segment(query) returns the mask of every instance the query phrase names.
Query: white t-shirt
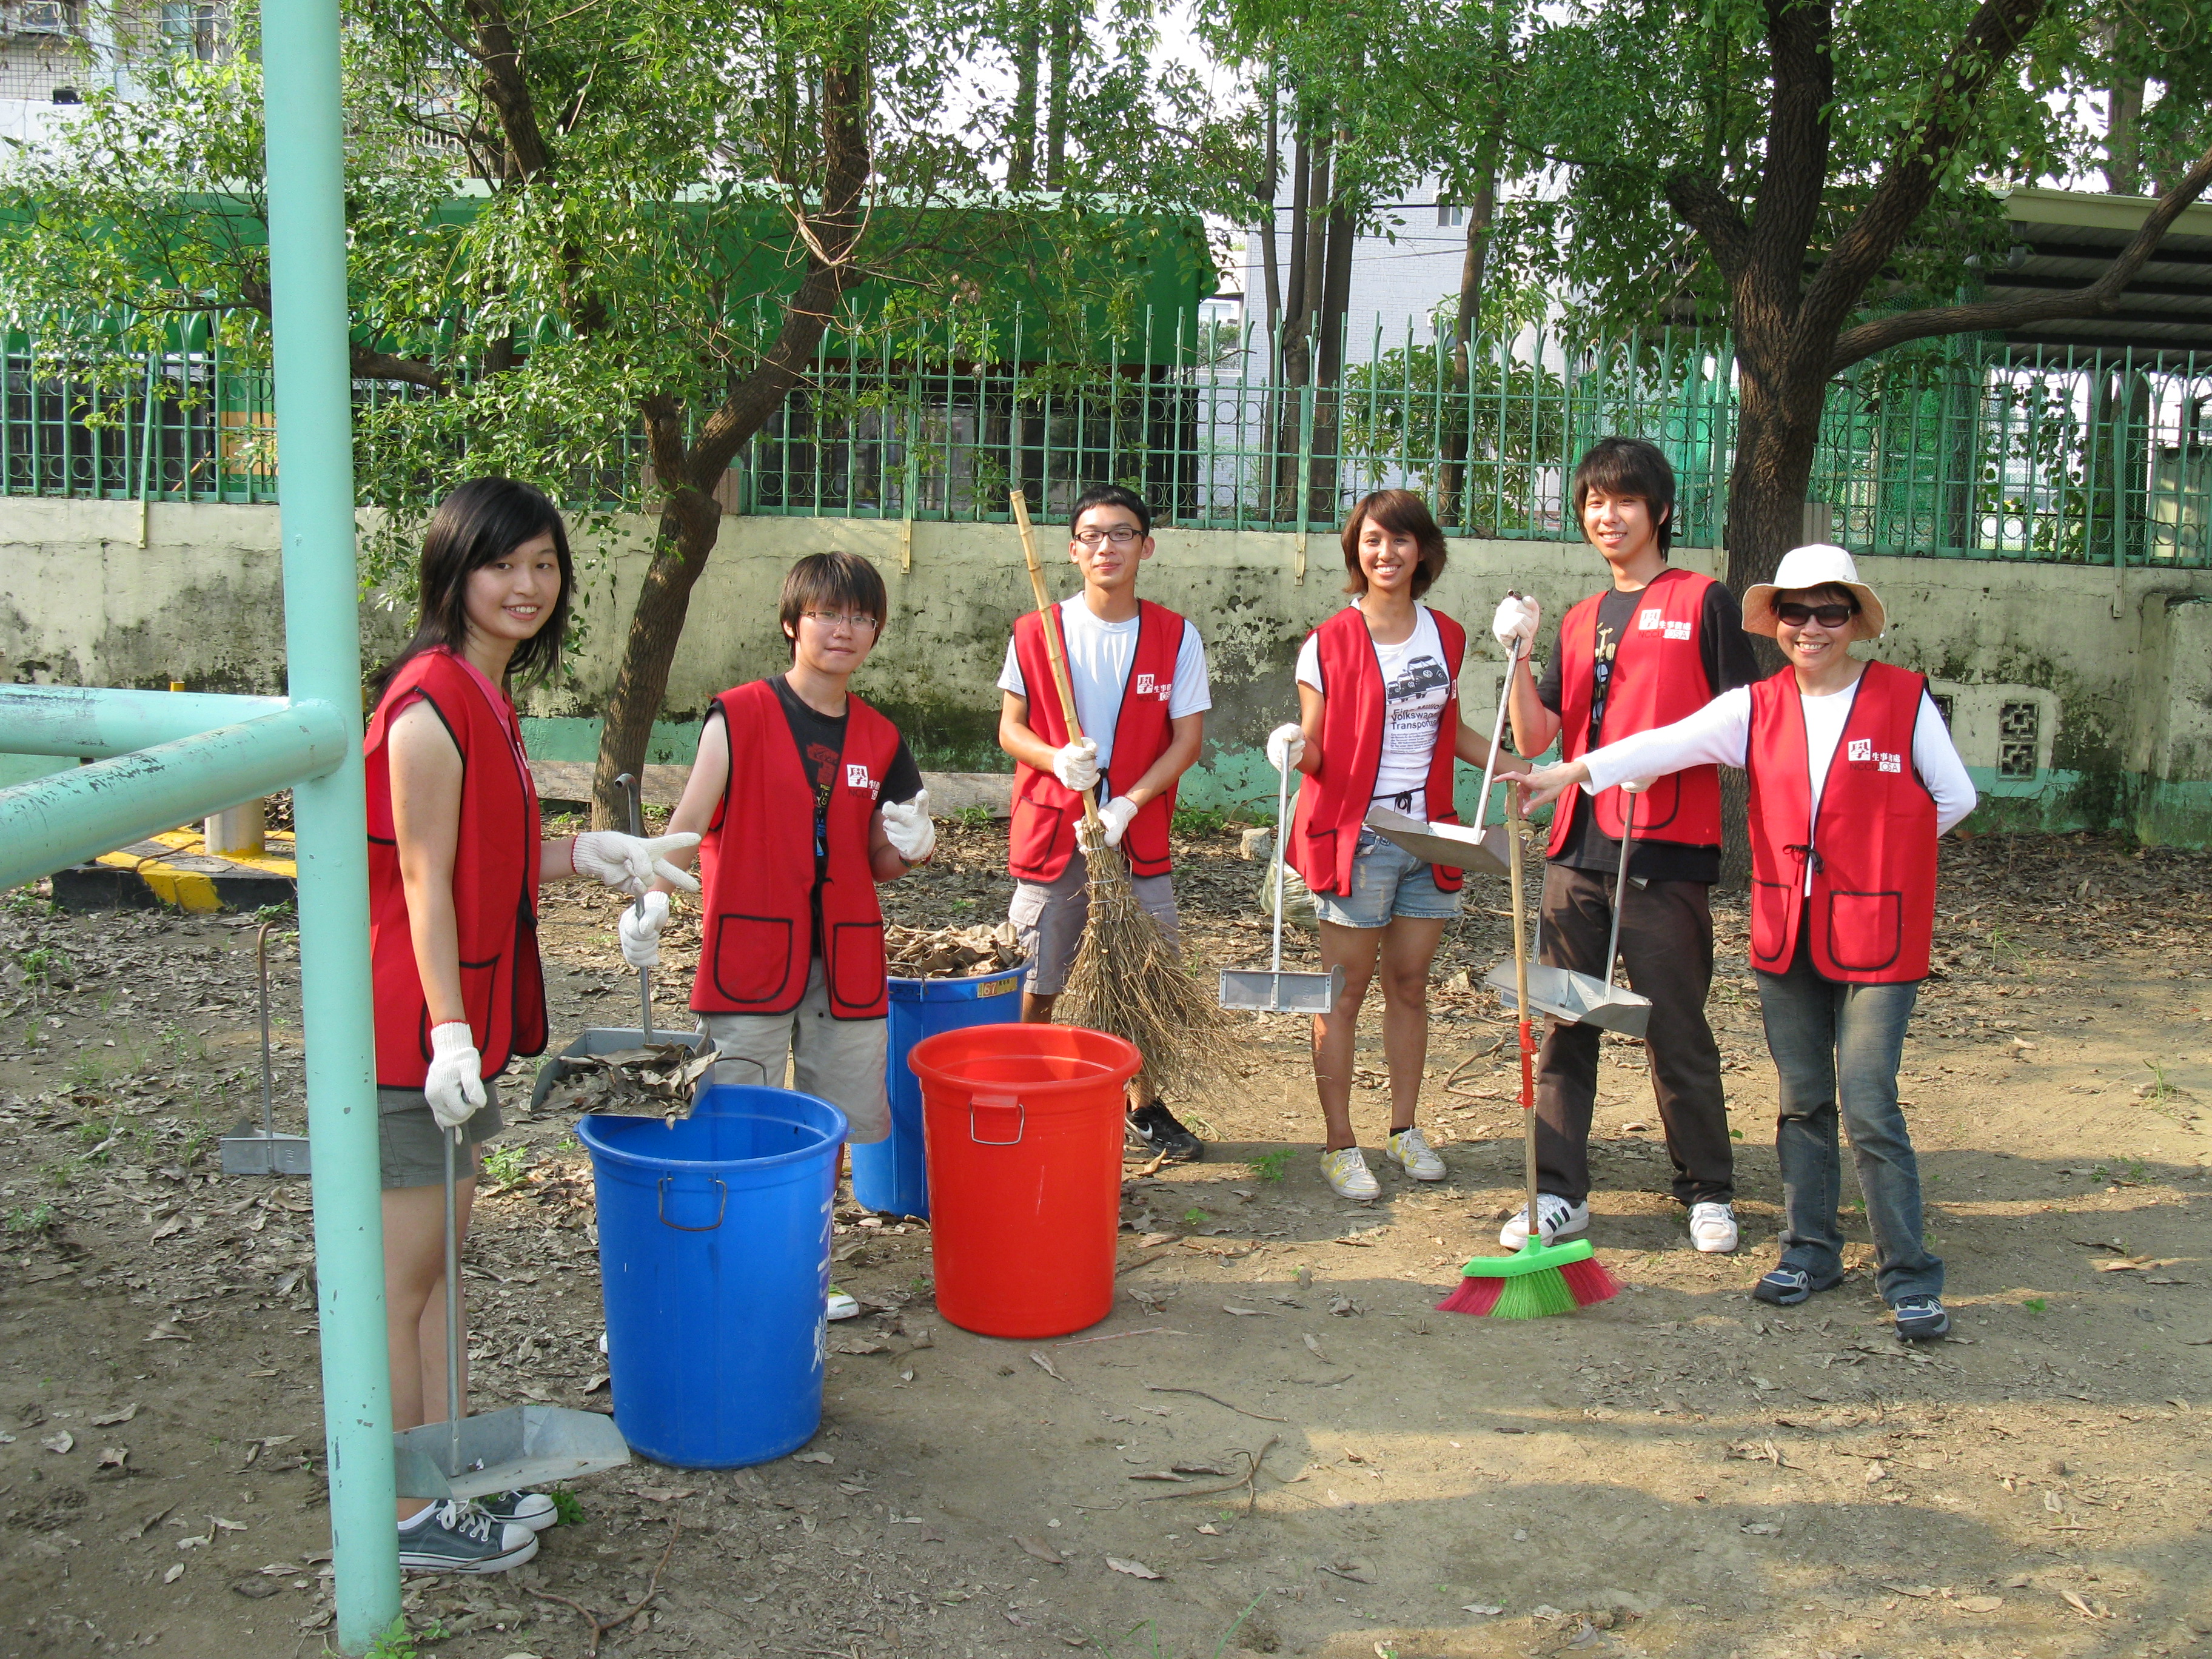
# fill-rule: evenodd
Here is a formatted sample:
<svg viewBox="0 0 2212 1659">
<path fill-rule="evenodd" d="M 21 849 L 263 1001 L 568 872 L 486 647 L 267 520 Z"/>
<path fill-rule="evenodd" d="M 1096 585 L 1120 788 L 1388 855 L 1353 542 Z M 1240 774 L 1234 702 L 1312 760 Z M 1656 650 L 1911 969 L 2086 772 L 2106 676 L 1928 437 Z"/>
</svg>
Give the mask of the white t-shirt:
<svg viewBox="0 0 2212 1659">
<path fill-rule="evenodd" d="M 1649 730 L 1590 751 L 1583 757 L 1590 773 L 1585 788 L 1593 794 L 1634 778 L 1663 775 L 1699 763 L 1746 764 L 1751 722 L 1751 688 L 1740 687 L 1721 694 L 1696 713 L 1670 726 Z M 1978 795 L 1931 697 L 1924 692 L 1915 717 L 1913 768 L 1936 803 L 1937 835 L 1945 834 L 1972 811 Z M 1799 694 L 1806 727 L 1812 809 L 1816 818 L 1826 778 L 1862 680 L 1839 691 L 1824 695 Z M 1813 872 L 1808 860 L 1806 877 L 1808 892 Z"/>
<path fill-rule="evenodd" d="M 1380 764 L 1372 796 L 1376 800 L 1411 793 L 1419 801 L 1434 758 L 1441 717 L 1454 690 L 1438 631 L 1428 606 L 1416 603 L 1416 625 L 1407 640 L 1396 645 L 1375 645 L 1388 704 Z M 1322 682 L 1316 635 L 1307 637 L 1295 665 L 1297 682 L 1328 695 Z"/>
<path fill-rule="evenodd" d="M 1059 605 L 1072 690 L 1084 734 L 1097 744 L 1097 763 L 1102 770 L 1109 766 L 1122 698 L 1131 672 L 1141 618 L 1109 623 L 1097 618 L 1079 592 Z M 1203 647 L 1197 628 L 1186 618 L 1169 697 L 1170 720 L 1210 709 L 1210 689 Z M 1030 696 L 1011 638 L 998 685 L 1001 690 L 1026 698 Z"/>
</svg>

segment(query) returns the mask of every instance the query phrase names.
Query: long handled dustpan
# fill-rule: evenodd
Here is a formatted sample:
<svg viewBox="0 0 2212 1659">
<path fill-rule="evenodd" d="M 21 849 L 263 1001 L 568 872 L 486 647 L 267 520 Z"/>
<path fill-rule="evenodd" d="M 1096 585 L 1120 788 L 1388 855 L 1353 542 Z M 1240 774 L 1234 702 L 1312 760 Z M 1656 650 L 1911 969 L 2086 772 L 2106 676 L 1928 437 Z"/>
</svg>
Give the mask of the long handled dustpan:
<svg viewBox="0 0 2212 1659">
<path fill-rule="evenodd" d="M 557 1085 L 578 1072 L 591 1069 L 592 1063 L 644 1057 L 638 1051 L 682 1044 L 703 1059 L 712 1048 L 704 1031 L 654 1030 L 649 968 L 638 971 L 641 1004 L 641 1028 L 588 1028 L 558 1054 L 549 1057 L 540 1067 L 532 1096 L 532 1110 L 542 1109 Z M 626 773 L 617 780 L 628 791 L 629 833 L 642 836 L 641 797 L 638 779 Z M 649 1111 L 652 1115 L 689 1116 L 690 1109 L 688 1097 L 672 1112 L 656 1106 Z M 606 1115 L 624 1115 L 618 1107 L 604 1109 Z M 633 908 L 641 915 L 643 901 L 641 895 Z"/>
<path fill-rule="evenodd" d="M 219 1143 L 222 1171 L 228 1175 L 273 1176 L 306 1175 L 311 1172 L 309 1139 L 306 1136 L 277 1133 L 273 1127 L 273 1089 L 269 988 L 266 945 L 271 923 L 264 921 L 256 934 L 261 1064 L 261 1122 L 257 1131 L 250 1117 L 243 1118 Z"/>
<path fill-rule="evenodd" d="M 1273 1012 L 1330 1013 L 1342 993 L 1345 975 L 1340 964 L 1324 972 L 1304 971 L 1284 972 L 1281 968 L 1285 877 L 1289 767 L 1281 769 L 1279 784 L 1279 808 L 1275 833 L 1275 872 L 1271 967 L 1268 970 L 1224 969 L 1220 974 L 1218 1000 L 1223 1008 Z"/>
<path fill-rule="evenodd" d="M 1388 808 L 1371 807 L 1365 819 L 1367 825 L 1404 850 L 1431 863 L 1472 872 L 1505 876 L 1510 874 L 1509 830 L 1504 823 L 1485 827 L 1499 744 L 1502 738 L 1514 673 L 1522 658 L 1518 639 L 1510 651 L 1503 681 L 1476 814 L 1477 824 L 1468 826 L 1424 821 Z"/>
<path fill-rule="evenodd" d="M 1645 1032 L 1651 1008 L 1650 1000 L 1613 982 L 1633 832 L 1634 794 L 1627 796 L 1628 820 L 1624 827 L 1604 977 L 1599 978 L 1574 970 L 1529 962 L 1526 969 L 1527 994 L 1531 1008 L 1568 1024 L 1588 1024 L 1628 1036 L 1641 1037 Z M 1509 1008 L 1518 1010 L 1518 988 L 1514 963 L 1502 963 L 1487 975 L 1486 983 L 1500 993 Z M 1535 952 L 1540 951 L 1541 908 L 1539 902 Z M 1516 918 L 1516 942 L 1520 923 Z"/>
<path fill-rule="evenodd" d="M 591 1412 L 535 1404 L 460 1418 L 461 1343 L 455 1161 L 461 1132 L 456 1127 L 444 1135 L 445 1297 L 448 1420 L 429 1423 L 394 1434 L 398 1496 L 433 1499 L 468 1498 L 538 1486 L 625 1465 L 631 1461 L 629 1449 L 611 1417 Z"/>
</svg>

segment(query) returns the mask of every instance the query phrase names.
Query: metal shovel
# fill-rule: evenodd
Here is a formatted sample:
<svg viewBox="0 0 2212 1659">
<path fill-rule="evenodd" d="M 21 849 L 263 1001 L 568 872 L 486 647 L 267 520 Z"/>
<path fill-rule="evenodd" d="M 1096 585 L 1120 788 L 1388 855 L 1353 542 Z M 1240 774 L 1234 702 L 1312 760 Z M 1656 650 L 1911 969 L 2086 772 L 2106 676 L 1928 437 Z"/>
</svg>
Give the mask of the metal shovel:
<svg viewBox="0 0 2212 1659">
<path fill-rule="evenodd" d="M 1281 769 L 1279 784 L 1279 809 L 1275 835 L 1276 863 L 1271 967 L 1268 970 L 1224 969 L 1220 974 L 1218 1001 L 1223 1008 L 1273 1012 L 1297 1012 L 1325 1015 L 1332 1012 L 1344 986 L 1344 969 L 1340 965 L 1323 972 L 1281 970 L 1285 902 L 1289 766 Z"/>
<path fill-rule="evenodd" d="M 631 1455 L 611 1417 L 592 1412 L 540 1405 L 521 1406 L 463 1418 L 459 1415 L 462 1358 L 455 1165 L 461 1130 L 457 1126 L 444 1134 L 445 1299 L 448 1419 L 394 1433 L 397 1495 L 429 1499 L 468 1498 L 535 1487 L 628 1464 Z"/>
<path fill-rule="evenodd" d="M 588 1028 L 558 1054 L 549 1057 L 541 1066 L 532 1093 L 532 1110 L 542 1110 L 556 1087 L 581 1066 L 569 1064 L 661 1045 L 687 1044 L 695 1054 L 704 1055 L 711 1046 L 704 1031 L 653 1030 L 650 969 L 640 968 L 641 1028 Z M 642 836 L 641 795 L 638 778 L 625 773 L 616 781 L 627 790 L 629 830 L 633 836 Z M 642 894 L 634 904 L 634 914 L 643 915 Z M 673 1115 L 689 1115 L 688 1105 Z M 667 1115 L 657 1109 L 653 1115 Z"/>
<path fill-rule="evenodd" d="M 273 1087 L 266 940 L 272 923 L 264 921 L 256 932 L 261 1073 L 261 1123 L 257 1131 L 250 1116 L 242 1119 L 219 1143 L 222 1171 L 228 1175 L 276 1176 L 310 1174 L 310 1141 L 307 1136 L 276 1133 L 273 1126 Z"/>
<path fill-rule="evenodd" d="M 1540 964 L 1534 958 L 1540 952 L 1541 906 L 1538 906 L 1536 943 L 1526 971 L 1530 1006 L 1566 1024 L 1588 1024 L 1628 1036 L 1641 1037 L 1645 1032 L 1652 1005 L 1648 999 L 1613 983 L 1632 836 L 1636 795 L 1630 793 L 1628 799 L 1628 823 L 1624 826 L 1604 977 L 1601 979 L 1568 969 Z M 1499 992 L 1508 1010 L 1518 1008 L 1515 967 L 1510 961 L 1492 969 L 1485 983 Z"/>
<path fill-rule="evenodd" d="M 1371 807 L 1365 819 L 1367 825 L 1402 849 L 1429 862 L 1471 872 L 1509 876 L 1510 865 L 1507 825 L 1485 826 L 1498 748 L 1503 733 L 1514 672 L 1521 660 L 1520 642 L 1516 638 L 1504 675 L 1477 811 L 1478 824 L 1470 826 L 1427 822 L 1387 808 Z"/>
</svg>

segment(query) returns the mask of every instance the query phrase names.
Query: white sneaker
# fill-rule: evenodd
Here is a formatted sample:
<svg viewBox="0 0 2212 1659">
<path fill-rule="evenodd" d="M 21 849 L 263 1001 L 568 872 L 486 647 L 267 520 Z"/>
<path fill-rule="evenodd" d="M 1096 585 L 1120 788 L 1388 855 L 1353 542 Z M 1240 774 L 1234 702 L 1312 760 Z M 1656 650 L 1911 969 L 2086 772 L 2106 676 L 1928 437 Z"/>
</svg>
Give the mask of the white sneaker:
<svg viewBox="0 0 2212 1659">
<path fill-rule="evenodd" d="M 1419 1125 L 1414 1125 L 1390 1135 L 1386 1142 L 1385 1157 L 1399 1164 L 1409 1177 L 1421 1182 L 1441 1182 L 1448 1173 L 1441 1158 L 1428 1144 Z"/>
<path fill-rule="evenodd" d="M 1740 1242 L 1739 1228 L 1730 1203 L 1720 1201 L 1703 1201 L 1692 1206 L 1687 1226 L 1696 1249 L 1702 1253 L 1723 1254 L 1735 1252 Z"/>
<path fill-rule="evenodd" d="M 826 1317 L 833 1322 L 857 1317 L 860 1311 L 860 1303 L 855 1298 L 833 1284 L 828 1288 Z"/>
<path fill-rule="evenodd" d="M 1357 1146 L 1322 1153 L 1321 1170 L 1332 1189 L 1340 1197 L 1360 1201 L 1370 1201 L 1379 1196 L 1380 1185 L 1366 1166 L 1360 1149 Z"/>
<path fill-rule="evenodd" d="M 1561 1237 L 1586 1231 L 1589 1218 L 1587 1202 L 1571 1203 L 1559 1194 L 1538 1194 L 1542 1244 L 1548 1246 Z M 1527 1244 L 1528 1235 L 1526 1205 L 1501 1227 L 1498 1242 L 1507 1249 L 1519 1249 Z"/>
</svg>

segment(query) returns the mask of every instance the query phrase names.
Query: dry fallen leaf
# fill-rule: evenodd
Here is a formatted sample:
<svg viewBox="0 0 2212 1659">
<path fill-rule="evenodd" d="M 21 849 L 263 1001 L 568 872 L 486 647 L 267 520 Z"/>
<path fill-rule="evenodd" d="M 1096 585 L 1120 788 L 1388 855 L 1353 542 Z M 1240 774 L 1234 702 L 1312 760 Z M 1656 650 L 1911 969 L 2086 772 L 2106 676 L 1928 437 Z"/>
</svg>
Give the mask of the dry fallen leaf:
<svg viewBox="0 0 2212 1659">
<path fill-rule="evenodd" d="M 1911 1586 L 1884 1581 L 1881 1587 L 1899 1595 L 1918 1599 L 1928 1599 L 1937 1595 L 1938 1592 L 1935 1587 L 1924 1585 Z"/>
<path fill-rule="evenodd" d="M 1013 1540 L 1024 1553 L 1036 1559 L 1053 1565 L 1066 1565 L 1066 1559 L 1045 1541 L 1029 1536 L 1013 1535 Z"/>
<path fill-rule="evenodd" d="M 1141 1579 L 1159 1580 L 1164 1576 L 1139 1561 L 1107 1557 L 1104 1563 L 1111 1571 Z"/>
<path fill-rule="evenodd" d="M 2084 1617 L 2094 1620 L 2109 1617 L 2109 1610 L 2102 1601 L 2090 1601 L 2075 1591 L 2067 1590 L 2063 1593 L 2063 1601 Z"/>
<path fill-rule="evenodd" d="M 1180 1483 L 1187 1484 L 1188 1478 L 1182 1474 L 1164 1470 L 1130 1474 L 1127 1478 L 1133 1480 Z"/>
<path fill-rule="evenodd" d="M 1258 1310 L 1227 1304 L 1224 1304 L 1223 1311 L 1232 1316 L 1241 1317 L 1262 1316 L 1272 1316 Z"/>
<path fill-rule="evenodd" d="M 106 1448 L 100 1452 L 97 1467 L 103 1468 L 112 1468 L 119 1469 L 124 1468 L 129 1455 L 128 1448 Z"/>
<path fill-rule="evenodd" d="M 647 1487 L 637 1489 L 636 1495 L 650 1502 L 663 1504 L 677 1501 L 696 1495 L 696 1488 L 673 1488 Z"/>
<path fill-rule="evenodd" d="M 1303 1338 L 1304 1345 L 1315 1356 L 1325 1364 L 1330 1363 L 1319 1340 L 1310 1334 L 1305 1334 Z"/>
<path fill-rule="evenodd" d="M 1960 1611 L 1971 1613 L 1985 1613 L 1997 1611 L 2002 1605 L 2002 1598 L 1996 1595 L 1977 1595 L 1957 1599 L 1954 1604 Z"/>
<path fill-rule="evenodd" d="M 1034 1364 L 1055 1380 L 1066 1382 L 1066 1378 L 1058 1372 L 1049 1358 L 1041 1351 L 1032 1351 L 1030 1357 Z"/>
<path fill-rule="evenodd" d="M 98 1427 L 114 1426 L 131 1422 L 138 1412 L 139 1407 L 134 1402 L 111 1412 L 96 1415 L 90 1419 L 91 1425 Z"/>
<path fill-rule="evenodd" d="M 825 1450 L 816 1449 L 795 1454 L 792 1460 L 795 1462 L 806 1462 L 827 1465 L 835 1463 L 834 1455 Z"/>
<path fill-rule="evenodd" d="M 46 1449 L 57 1454 L 67 1454 L 73 1448 L 75 1442 L 72 1435 L 65 1429 L 41 1441 L 41 1445 Z"/>
<path fill-rule="evenodd" d="M 163 1583 L 173 1583 L 185 1574 L 185 1568 L 184 1564 L 179 1563 L 169 1567 L 163 1575 Z"/>
</svg>

